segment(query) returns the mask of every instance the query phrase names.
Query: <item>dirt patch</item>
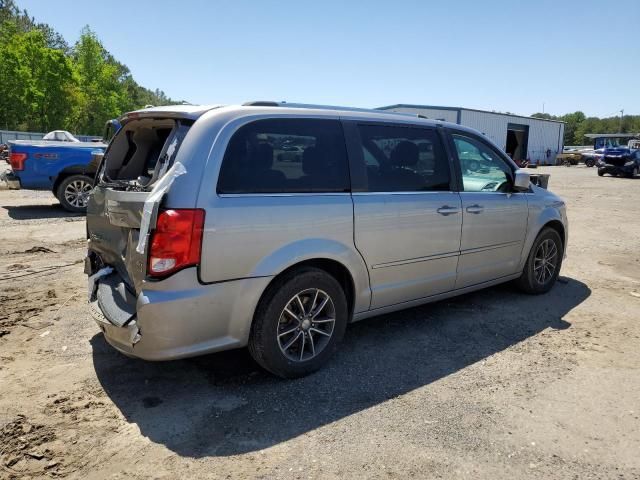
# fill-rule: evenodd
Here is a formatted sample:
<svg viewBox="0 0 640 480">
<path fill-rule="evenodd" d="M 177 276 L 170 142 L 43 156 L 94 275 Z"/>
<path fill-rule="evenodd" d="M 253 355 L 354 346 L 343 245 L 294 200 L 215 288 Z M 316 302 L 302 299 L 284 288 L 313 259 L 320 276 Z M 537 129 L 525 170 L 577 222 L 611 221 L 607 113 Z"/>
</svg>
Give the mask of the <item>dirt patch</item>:
<svg viewBox="0 0 640 480">
<path fill-rule="evenodd" d="M 11 264 L 6 266 L 7 271 L 15 271 L 20 270 L 27 269 L 31 267 L 29 264 L 24 264 L 14 263 L 16 264 Z"/>
<path fill-rule="evenodd" d="M 19 252 L 14 252 L 17 253 L 31 254 L 40 253 L 56 253 L 55 251 L 43 246 L 35 246 L 37 247 L 32 247 L 26 250 Z"/>
<path fill-rule="evenodd" d="M 0 463 L 10 478 L 42 474 L 49 470 L 53 475 L 61 464 L 60 460 L 55 458 L 55 453 L 47 446 L 56 439 L 56 434 L 50 426 L 32 423 L 23 415 L 19 415 L 17 418 L 5 424 L 0 431 Z"/>
</svg>

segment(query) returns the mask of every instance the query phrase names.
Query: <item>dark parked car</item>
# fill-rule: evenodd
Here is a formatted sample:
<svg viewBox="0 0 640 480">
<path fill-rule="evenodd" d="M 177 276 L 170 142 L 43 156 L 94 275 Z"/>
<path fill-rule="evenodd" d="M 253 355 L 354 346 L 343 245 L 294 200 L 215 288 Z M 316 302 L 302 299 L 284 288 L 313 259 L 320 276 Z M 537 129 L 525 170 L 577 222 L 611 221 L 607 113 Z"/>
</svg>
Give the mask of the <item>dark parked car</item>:
<svg viewBox="0 0 640 480">
<path fill-rule="evenodd" d="M 598 175 L 602 176 L 607 173 L 613 176 L 623 176 L 631 178 L 640 173 L 640 150 L 625 148 L 612 148 L 604 150 L 603 154 L 598 159 L 597 163 L 598 171 Z"/>
</svg>

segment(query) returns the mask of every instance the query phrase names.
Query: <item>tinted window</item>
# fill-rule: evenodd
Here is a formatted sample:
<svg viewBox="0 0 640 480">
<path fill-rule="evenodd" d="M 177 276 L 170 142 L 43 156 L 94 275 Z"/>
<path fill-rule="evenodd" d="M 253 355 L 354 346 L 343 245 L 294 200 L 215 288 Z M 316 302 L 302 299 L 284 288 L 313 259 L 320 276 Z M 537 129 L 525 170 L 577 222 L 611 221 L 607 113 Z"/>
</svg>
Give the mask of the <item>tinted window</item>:
<svg viewBox="0 0 640 480">
<path fill-rule="evenodd" d="M 483 143 L 479 141 L 469 137 L 457 135 L 452 135 L 461 167 L 464 191 L 473 192 L 493 192 L 497 191 L 504 192 L 510 191 L 510 184 L 511 170 L 498 153 Z"/>
<path fill-rule="evenodd" d="M 332 120 L 300 119 L 270 119 L 253 122 L 242 127 L 232 136 L 224 157 L 218 184 L 218 193 L 282 193 L 305 192 L 342 192 L 349 191 L 349 177 L 345 143 L 341 125 L 338 121 Z"/>
<path fill-rule="evenodd" d="M 363 157 L 367 174 L 367 191 L 377 192 L 398 191 L 448 191 L 450 187 L 450 176 L 449 165 L 436 132 L 428 129 L 405 127 L 370 125 L 359 125 Z"/>
</svg>

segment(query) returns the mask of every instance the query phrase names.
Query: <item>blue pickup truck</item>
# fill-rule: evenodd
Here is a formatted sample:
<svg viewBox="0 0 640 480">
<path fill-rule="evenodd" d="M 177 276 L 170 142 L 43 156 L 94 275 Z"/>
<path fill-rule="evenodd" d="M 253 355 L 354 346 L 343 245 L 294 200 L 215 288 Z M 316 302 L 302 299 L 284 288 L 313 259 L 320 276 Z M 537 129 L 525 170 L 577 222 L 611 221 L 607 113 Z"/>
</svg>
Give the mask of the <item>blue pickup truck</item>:
<svg viewBox="0 0 640 480">
<path fill-rule="evenodd" d="M 1 176 L 10 189 L 50 190 L 59 201 L 64 209 L 73 212 L 85 212 L 89 193 L 93 187 L 94 175 L 97 170 L 99 161 L 107 146 L 106 142 L 119 127 L 118 121 L 108 121 L 105 131 L 105 136 L 101 142 L 80 142 L 67 132 L 57 131 L 49 133 L 41 140 L 35 141 L 17 140 L 8 142 L 9 148 L 8 159 L 12 169 Z"/>
</svg>

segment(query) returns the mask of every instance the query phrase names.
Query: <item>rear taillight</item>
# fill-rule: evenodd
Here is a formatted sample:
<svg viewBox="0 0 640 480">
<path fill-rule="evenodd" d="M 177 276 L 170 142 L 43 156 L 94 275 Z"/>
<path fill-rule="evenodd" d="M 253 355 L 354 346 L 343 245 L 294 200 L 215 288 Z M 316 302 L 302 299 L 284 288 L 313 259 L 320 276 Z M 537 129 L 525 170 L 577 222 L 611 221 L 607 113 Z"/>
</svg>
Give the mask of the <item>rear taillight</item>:
<svg viewBox="0 0 640 480">
<path fill-rule="evenodd" d="M 150 243 L 148 269 L 148 275 L 154 277 L 163 277 L 176 271 L 189 266 L 194 266 L 200 263 L 202 238 L 205 214 L 204 210 L 198 209 L 171 209 L 160 212 L 157 219 L 156 229 L 152 233 Z"/>
<path fill-rule="evenodd" d="M 14 171 L 20 171 L 24 170 L 24 163 L 27 158 L 27 153 L 15 153 L 11 152 L 9 159 L 9 163 Z"/>
</svg>

